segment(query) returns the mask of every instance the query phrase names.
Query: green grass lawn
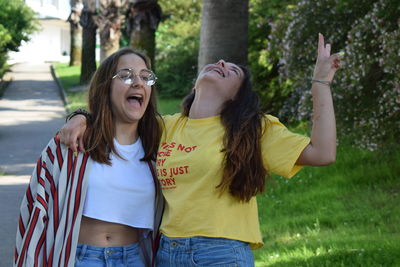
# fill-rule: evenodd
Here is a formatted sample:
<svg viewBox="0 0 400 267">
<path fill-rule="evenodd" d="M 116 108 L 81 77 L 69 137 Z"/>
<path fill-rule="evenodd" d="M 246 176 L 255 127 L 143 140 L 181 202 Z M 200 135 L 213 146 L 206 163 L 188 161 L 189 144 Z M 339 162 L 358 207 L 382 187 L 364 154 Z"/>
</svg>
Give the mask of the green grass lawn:
<svg viewBox="0 0 400 267">
<path fill-rule="evenodd" d="M 79 86 L 80 70 L 80 66 L 74 66 L 70 67 L 68 63 L 57 63 L 53 65 L 56 73 L 66 93 L 69 102 L 66 107 L 68 113 L 72 112 L 78 108 L 86 108 L 87 106 L 86 101 L 87 103 L 87 91 L 80 91 L 74 92 L 70 89 Z"/>
<path fill-rule="evenodd" d="M 390 152 L 374 152 L 358 150 L 345 145 L 339 147 L 336 164 L 326 167 L 306 167 L 291 180 L 274 176 L 265 194 L 258 196 L 259 212 L 262 232 L 264 237 L 265 247 L 255 251 L 256 266 L 395 266 L 400 266 L 400 181 L 398 175 L 400 171 L 400 153 L 398 148 Z"/>
<path fill-rule="evenodd" d="M 307 167 L 294 177 L 290 179 L 273 176 L 264 194 L 258 196 L 260 220 L 265 246 L 255 251 L 256 266 L 271 266 L 275 267 L 292 266 L 366 266 L 370 267 L 381 266 L 400 266 L 400 178 L 400 147 L 395 147 L 391 151 L 379 152 L 372 152 L 352 148 L 346 145 L 339 145 L 336 164 L 326 167 Z M 69 109 L 73 110 L 78 107 L 85 107 L 85 93 L 73 93 L 68 89 L 77 85 L 79 80 L 79 67 L 70 68 L 62 64 L 56 64 L 56 71 L 66 89 L 70 102 Z M 163 114 L 171 114 L 179 111 L 180 99 L 159 99 L 159 111 Z M 307 133 L 307 125 L 303 123 L 294 126 L 293 131 Z"/>
</svg>

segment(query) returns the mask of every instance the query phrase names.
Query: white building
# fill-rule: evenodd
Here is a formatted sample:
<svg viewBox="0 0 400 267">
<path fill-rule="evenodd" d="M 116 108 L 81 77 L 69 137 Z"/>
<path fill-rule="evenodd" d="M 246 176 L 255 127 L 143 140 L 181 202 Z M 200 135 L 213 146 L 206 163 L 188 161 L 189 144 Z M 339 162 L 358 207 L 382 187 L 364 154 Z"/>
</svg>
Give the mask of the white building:
<svg viewBox="0 0 400 267">
<path fill-rule="evenodd" d="M 30 42 L 24 42 L 20 47 L 18 52 L 9 53 L 10 63 L 27 61 L 29 62 L 36 61 L 68 61 L 70 52 L 70 24 L 66 21 L 70 13 L 70 5 L 69 0 L 25 0 L 26 5 L 32 8 L 37 14 L 40 24 L 40 30 L 32 35 Z"/>
</svg>

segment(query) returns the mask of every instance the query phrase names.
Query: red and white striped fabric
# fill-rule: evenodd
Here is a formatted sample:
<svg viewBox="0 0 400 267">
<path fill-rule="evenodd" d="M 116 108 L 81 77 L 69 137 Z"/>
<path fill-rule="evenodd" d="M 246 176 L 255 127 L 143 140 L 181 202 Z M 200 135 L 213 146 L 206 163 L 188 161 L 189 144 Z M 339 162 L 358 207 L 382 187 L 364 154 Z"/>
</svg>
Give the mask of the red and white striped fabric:
<svg viewBox="0 0 400 267">
<path fill-rule="evenodd" d="M 74 266 L 75 253 L 78 241 L 79 229 L 87 187 L 86 169 L 90 169 L 91 162 L 88 155 L 81 153 L 75 158 L 71 150 L 60 144 L 56 136 L 49 143 L 42 153 L 33 172 L 31 179 L 21 204 L 14 259 L 14 266 Z"/>
</svg>

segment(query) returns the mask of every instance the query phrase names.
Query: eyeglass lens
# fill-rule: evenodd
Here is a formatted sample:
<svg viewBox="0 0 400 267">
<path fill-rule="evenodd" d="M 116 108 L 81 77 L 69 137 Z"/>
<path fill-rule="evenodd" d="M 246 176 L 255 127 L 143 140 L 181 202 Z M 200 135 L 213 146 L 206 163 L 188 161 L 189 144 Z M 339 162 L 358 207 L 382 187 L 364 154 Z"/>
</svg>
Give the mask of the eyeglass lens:
<svg viewBox="0 0 400 267">
<path fill-rule="evenodd" d="M 123 69 L 118 71 L 117 76 L 123 80 L 125 84 L 129 85 L 133 84 L 135 78 L 138 76 L 139 76 L 142 81 L 147 85 L 150 86 L 155 84 L 156 77 L 155 77 L 154 73 L 148 70 L 141 70 L 137 76 L 131 69 Z"/>
</svg>

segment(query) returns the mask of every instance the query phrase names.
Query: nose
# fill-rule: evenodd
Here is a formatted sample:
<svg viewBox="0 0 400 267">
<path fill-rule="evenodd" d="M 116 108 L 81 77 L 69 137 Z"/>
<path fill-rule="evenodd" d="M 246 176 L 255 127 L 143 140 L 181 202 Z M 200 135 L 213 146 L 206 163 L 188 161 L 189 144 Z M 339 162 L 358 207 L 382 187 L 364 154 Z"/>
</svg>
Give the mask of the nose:
<svg viewBox="0 0 400 267">
<path fill-rule="evenodd" d="M 141 86 L 144 86 L 144 82 L 143 81 L 139 76 L 140 75 L 134 74 L 133 74 L 131 78 L 132 79 L 132 83 L 129 85 L 134 88 Z"/>
<path fill-rule="evenodd" d="M 218 65 L 222 66 L 224 69 L 225 67 L 226 62 L 222 59 L 218 61 L 217 64 Z"/>
</svg>

